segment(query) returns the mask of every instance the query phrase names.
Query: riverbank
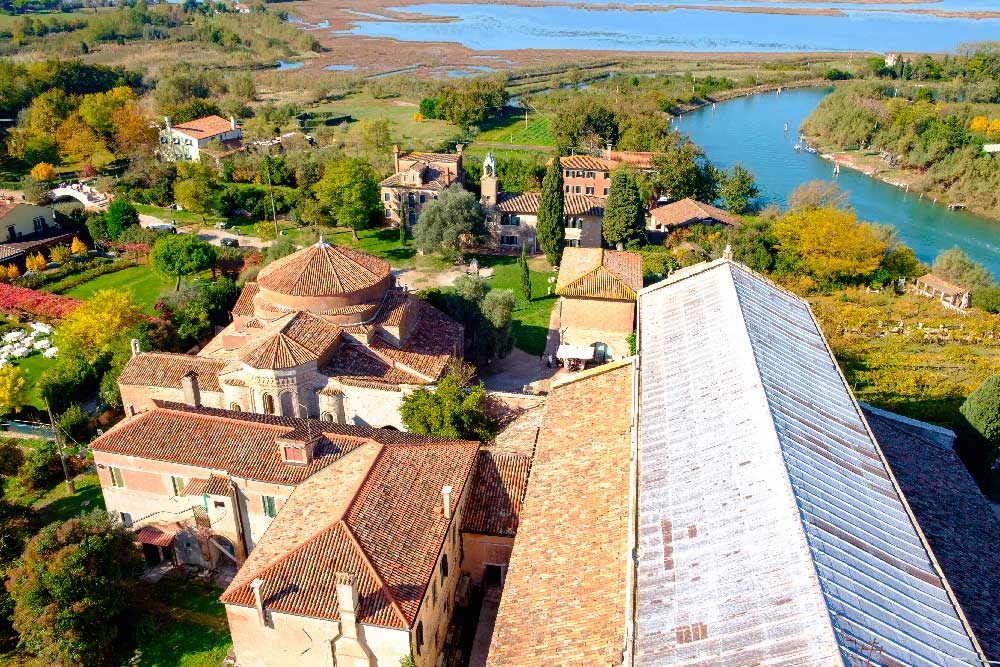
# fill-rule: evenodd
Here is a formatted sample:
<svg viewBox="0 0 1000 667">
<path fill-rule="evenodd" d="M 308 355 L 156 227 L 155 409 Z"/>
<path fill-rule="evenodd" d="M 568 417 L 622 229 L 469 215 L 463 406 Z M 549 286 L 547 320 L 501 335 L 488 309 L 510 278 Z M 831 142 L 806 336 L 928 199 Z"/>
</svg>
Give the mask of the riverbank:
<svg viewBox="0 0 1000 667">
<path fill-rule="evenodd" d="M 955 210 L 962 210 L 996 222 L 1000 222 L 1000 215 L 977 206 L 974 201 L 951 201 L 947 192 L 919 188 L 919 180 L 922 174 L 916 170 L 888 166 L 879 152 L 850 151 L 838 150 L 836 146 L 822 143 L 815 137 L 803 135 L 803 139 L 809 144 L 817 148 L 819 157 L 841 167 L 856 171 L 866 176 L 903 190 L 908 193 L 914 193 L 936 205 Z"/>
</svg>

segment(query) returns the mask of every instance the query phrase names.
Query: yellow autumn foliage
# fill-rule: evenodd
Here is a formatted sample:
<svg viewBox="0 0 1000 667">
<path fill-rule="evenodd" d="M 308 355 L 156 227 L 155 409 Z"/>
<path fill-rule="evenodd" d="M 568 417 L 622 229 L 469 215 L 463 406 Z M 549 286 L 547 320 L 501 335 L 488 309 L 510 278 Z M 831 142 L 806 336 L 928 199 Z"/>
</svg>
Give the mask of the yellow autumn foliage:
<svg viewBox="0 0 1000 667">
<path fill-rule="evenodd" d="M 803 272 L 822 282 L 830 282 L 870 274 L 878 268 L 885 254 L 885 245 L 868 224 L 859 222 L 853 211 L 831 208 L 788 213 L 775 222 L 774 233 L 778 243 L 779 252 L 794 260 Z"/>
</svg>

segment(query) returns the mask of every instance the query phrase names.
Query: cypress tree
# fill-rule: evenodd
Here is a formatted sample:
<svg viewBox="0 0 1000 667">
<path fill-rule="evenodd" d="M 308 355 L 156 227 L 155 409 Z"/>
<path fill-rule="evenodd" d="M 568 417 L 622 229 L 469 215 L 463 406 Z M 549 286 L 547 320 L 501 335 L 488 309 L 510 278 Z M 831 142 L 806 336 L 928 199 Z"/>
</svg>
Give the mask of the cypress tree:
<svg viewBox="0 0 1000 667">
<path fill-rule="evenodd" d="M 994 375 L 986 380 L 972 392 L 962 405 L 955 419 L 954 428 L 957 436 L 956 449 L 962 457 L 970 471 L 976 477 L 982 479 L 986 476 L 1000 454 L 1000 375 Z"/>
<path fill-rule="evenodd" d="M 552 266 L 559 266 L 565 242 L 565 234 L 563 217 L 564 207 L 563 181 L 560 161 L 557 155 L 547 167 L 542 184 L 536 230 L 540 247 Z"/>
<path fill-rule="evenodd" d="M 530 274 L 527 260 L 526 249 L 522 244 L 522 252 L 518 262 L 520 270 L 520 291 L 524 299 L 529 302 L 531 301 L 531 285 Z"/>
<path fill-rule="evenodd" d="M 637 184 L 627 169 L 619 168 L 614 171 L 608 197 L 606 201 L 602 228 L 605 241 L 612 247 L 619 247 L 637 236 L 644 227 L 644 212 Z"/>
</svg>

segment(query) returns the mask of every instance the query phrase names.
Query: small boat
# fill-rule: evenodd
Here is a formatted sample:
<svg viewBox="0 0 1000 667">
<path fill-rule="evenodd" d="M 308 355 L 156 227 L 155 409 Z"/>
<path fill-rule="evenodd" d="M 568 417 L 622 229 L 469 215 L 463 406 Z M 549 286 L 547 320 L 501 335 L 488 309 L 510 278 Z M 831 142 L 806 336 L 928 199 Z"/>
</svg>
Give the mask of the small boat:
<svg viewBox="0 0 1000 667">
<path fill-rule="evenodd" d="M 800 151 L 802 147 L 801 144 L 797 144 L 794 146 L 794 150 L 799 151 Z"/>
<path fill-rule="evenodd" d="M 807 146 L 803 149 L 807 152 L 813 154 L 817 154 L 818 150 L 815 148 L 811 146 Z"/>
</svg>

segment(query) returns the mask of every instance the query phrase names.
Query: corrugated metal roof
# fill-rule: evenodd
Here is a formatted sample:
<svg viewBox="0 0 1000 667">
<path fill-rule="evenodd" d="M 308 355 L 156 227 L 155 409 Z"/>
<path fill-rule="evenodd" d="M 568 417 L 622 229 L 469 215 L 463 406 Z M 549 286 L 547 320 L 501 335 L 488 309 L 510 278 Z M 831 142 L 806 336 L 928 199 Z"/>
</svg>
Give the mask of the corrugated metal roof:
<svg viewBox="0 0 1000 667">
<path fill-rule="evenodd" d="M 644 665 L 847 665 L 864 664 L 919 667 L 977 665 L 980 657 L 959 610 L 909 513 L 806 303 L 735 263 L 719 261 L 640 293 L 641 380 L 639 502 L 639 558 L 636 663 Z"/>
</svg>

